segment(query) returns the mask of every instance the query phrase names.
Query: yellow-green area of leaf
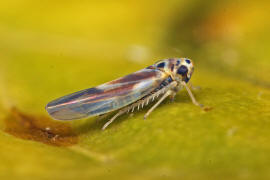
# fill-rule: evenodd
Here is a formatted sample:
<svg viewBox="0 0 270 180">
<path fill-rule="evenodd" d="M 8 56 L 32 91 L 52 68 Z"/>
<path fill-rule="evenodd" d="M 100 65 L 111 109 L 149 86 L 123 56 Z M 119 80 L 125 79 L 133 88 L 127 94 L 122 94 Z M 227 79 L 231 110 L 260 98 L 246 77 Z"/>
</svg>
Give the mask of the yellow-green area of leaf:
<svg viewBox="0 0 270 180">
<path fill-rule="evenodd" d="M 188 179 L 199 178 L 206 179 L 210 177 L 227 179 L 234 177 L 243 178 L 247 177 L 256 178 L 264 178 L 269 176 L 268 165 L 270 158 L 269 153 L 270 105 L 270 90 L 238 79 L 226 76 L 222 73 L 210 73 L 205 69 L 197 67 L 192 80 L 193 84 L 201 87 L 193 92 L 198 101 L 214 109 L 206 112 L 193 105 L 185 91 L 178 93 L 175 102 L 166 101 L 152 113 L 148 120 L 143 120 L 143 116 L 149 107 L 138 112 L 120 117 L 107 129 L 103 132 L 101 128 L 108 118 L 91 118 L 63 123 L 51 121 L 46 114 L 44 108 L 47 101 L 71 91 L 96 85 L 127 73 L 126 71 L 134 71 L 139 67 L 129 67 L 123 72 L 118 73 L 118 68 L 115 62 L 107 62 L 102 69 L 94 68 L 106 63 L 104 62 L 96 62 L 94 67 L 79 66 L 84 61 L 76 62 L 78 67 L 74 68 L 75 64 L 70 63 L 62 66 L 72 73 L 57 74 L 55 82 L 66 79 L 64 88 L 61 84 L 54 83 L 54 79 L 46 80 L 47 74 L 39 73 L 39 70 L 53 72 L 45 62 L 38 68 L 32 69 L 34 61 L 28 61 L 29 69 L 20 69 L 20 62 L 12 63 L 6 63 L 7 67 L 13 67 L 5 77 L 11 79 L 5 85 L 11 91 L 6 92 L 6 101 L 11 100 L 12 106 L 2 106 L 6 115 L 1 121 L 1 155 L 2 162 L 0 166 L 1 174 L 3 178 L 54 178 L 64 179 L 80 177 L 87 178 L 115 179 L 120 178 L 148 179 L 181 178 Z M 8 125 L 22 119 L 38 121 L 44 117 L 46 121 L 34 124 L 33 130 L 39 127 L 39 131 L 30 131 L 30 135 L 35 135 L 40 133 L 47 138 L 45 144 L 42 140 L 29 137 L 12 136 Z M 62 127 L 70 126 L 75 135 L 72 143 L 66 144 L 65 134 L 70 130 Z M 13 106 L 19 108 L 15 111 L 8 108 Z M 36 73 L 39 80 L 30 76 Z M 58 64 L 54 62 L 54 66 L 62 65 L 61 60 Z M 61 123 L 55 127 L 51 125 L 56 123 Z M 54 129 L 46 129 L 46 125 Z M 25 77 L 19 77 L 22 73 Z M 60 140 L 60 144 L 54 143 Z M 64 132 L 62 134 L 57 129 Z"/>
<path fill-rule="evenodd" d="M 149 1 L 80 1 L 76 2 L 48 1 L 41 2 L 29 0 L 25 1 L 2 2 L 0 9 L 0 179 L 157 179 L 270 179 L 270 109 L 269 16 L 269 2 L 260 3 L 248 0 L 243 3 L 232 1 Z M 191 81 L 193 85 L 201 87 L 193 91 L 197 100 L 209 108 L 207 112 L 193 105 L 185 90 L 178 93 L 173 104 L 168 99 L 156 109 L 146 121 L 143 117 L 152 104 L 139 111 L 121 116 L 105 131 L 100 130 L 109 117 L 93 117 L 80 120 L 64 122 L 52 120 L 45 111 L 45 105 L 53 99 L 76 91 L 92 87 L 144 68 L 163 58 L 178 57 L 190 57 L 195 62 L 195 71 Z"/>
</svg>

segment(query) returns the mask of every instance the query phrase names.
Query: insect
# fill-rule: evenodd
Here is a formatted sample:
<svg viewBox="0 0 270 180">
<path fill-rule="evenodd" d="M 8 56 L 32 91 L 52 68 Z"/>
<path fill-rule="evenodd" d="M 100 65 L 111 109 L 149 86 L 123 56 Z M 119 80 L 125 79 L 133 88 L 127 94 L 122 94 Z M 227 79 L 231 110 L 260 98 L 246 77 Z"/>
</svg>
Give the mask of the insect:
<svg viewBox="0 0 270 180">
<path fill-rule="evenodd" d="M 103 130 L 111 124 L 116 118 L 125 113 L 132 112 L 136 109 L 140 109 L 149 104 L 150 101 L 158 100 L 148 111 L 144 116 L 145 120 L 157 106 L 168 97 L 173 101 L 177 92 L 183 88 L 186 89 L 193 103 L 197 106 L 204 106 L 197 102 L 191 91 L 187 85 L 192 75 L 194 68 L 192 60 L 185 58 L 172 58 L 159 61 L 153 65 L 141 70 L 115 80 L 104 84 L 68 95 L 55 100 L 47 104 L 46 109 L 50 116 L 57 120 L 71 120 L 94 116 L 102 115 L 114 111 L 119 110 L 103 127 Z"/>
</svg>

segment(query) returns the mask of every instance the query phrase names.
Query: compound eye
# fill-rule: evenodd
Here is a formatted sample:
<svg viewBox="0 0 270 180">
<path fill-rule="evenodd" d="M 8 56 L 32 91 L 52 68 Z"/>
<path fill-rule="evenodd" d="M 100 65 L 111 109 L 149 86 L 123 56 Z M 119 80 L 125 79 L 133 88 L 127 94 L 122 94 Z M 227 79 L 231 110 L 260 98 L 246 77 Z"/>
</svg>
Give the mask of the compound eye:
<svg viewBox="0 0 270 180">
<path fill-rule="evenodd" d="M 177 73 L 184 76 L 185 75 L 188 73 L 188 68 L 184 65 L 183 65 L 179 67 L 177 71 Z"/>
<path fill-rule="evenodd" d="M 187 64 L 190 64 L 192 62 L 188 59 L 185 60 Z"/>
</svg>

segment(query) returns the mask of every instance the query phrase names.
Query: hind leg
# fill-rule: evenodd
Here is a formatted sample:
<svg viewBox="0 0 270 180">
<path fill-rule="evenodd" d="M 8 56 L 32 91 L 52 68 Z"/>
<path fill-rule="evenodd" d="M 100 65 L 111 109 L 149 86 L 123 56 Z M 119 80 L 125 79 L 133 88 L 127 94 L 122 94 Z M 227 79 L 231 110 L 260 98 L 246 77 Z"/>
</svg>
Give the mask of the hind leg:
<svg viewBox="0 0 270 180">
<path fill-rule="evenodd" d="M 144 119 L 146 119 L 157 106 L 169 96 L 173 94 L 171 93 L 175 93 L 171 90 L 168 90 L 159 100 L 154 106 L 153 105 L 149 111 L 148 109 L 148 112 L 144 115 Z"/>
<path fill-rule="evenodd" d="M 126 110 L 128 109 L 123 109 L 119 111 L 117 112 L 119 113 L 117 113 L 105 124 L 104 125 L 102 128 L 102 130 L 104 130 L 118 117 L 128 111 Z"/>
</svg>

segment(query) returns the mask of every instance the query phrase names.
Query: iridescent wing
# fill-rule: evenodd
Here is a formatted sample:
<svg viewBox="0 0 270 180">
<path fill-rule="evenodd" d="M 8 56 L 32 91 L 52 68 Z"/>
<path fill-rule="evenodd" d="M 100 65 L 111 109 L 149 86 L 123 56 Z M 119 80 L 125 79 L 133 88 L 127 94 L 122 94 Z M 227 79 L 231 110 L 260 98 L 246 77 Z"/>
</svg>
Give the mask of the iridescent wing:
<svg viewBox="0 0 270 180">
<path fill-rule="evenodd" d="M 46 109 L 51 116 L 55 119 L 62 120 L 67 120 L 78 119 L 91 116 L 94 116 L 110 112 L 119 109 L 132 103 L 142 98 L 150 93 L 158 87 L 167 76 L 166 74 L 161 71 L 157 69 L 149 69 L 147 68 L 110 82 L 101 85 L 96 87 L 84 90 L 62 97 L 51 102 L 46 106 Z"/>
</svg>

